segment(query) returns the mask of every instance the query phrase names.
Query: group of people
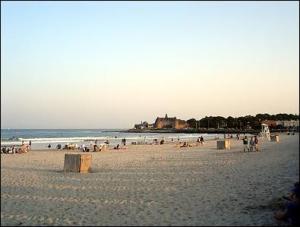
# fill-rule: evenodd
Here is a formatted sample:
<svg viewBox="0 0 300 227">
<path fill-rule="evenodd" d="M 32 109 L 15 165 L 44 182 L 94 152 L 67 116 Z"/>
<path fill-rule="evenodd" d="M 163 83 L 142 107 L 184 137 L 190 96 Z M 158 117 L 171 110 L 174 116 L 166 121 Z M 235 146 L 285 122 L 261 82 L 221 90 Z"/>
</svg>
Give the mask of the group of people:
<svg viewBox="0 0 300 227">
<path fill-rule="evenodd" d="M 81 145 L 79 149 L 84 152 L 91 152 L 89 151 L 97 152 L 105 150 L 107 148 L 107 144 L 101 144 L 97 145 L 95 142 L 95 144 L 91 144 L 89 147 L 84 145 L 84 144 Z"/>
<path fill-rule="evenodd" d="M 90 144 L 90 146 L 86 146 L 85 144 L 81 144 L 79 147 L 77 144 L 67 144 L 62 148 L 65 149 L 78 149 L 84 152 L 89 152 L 91 151 L 96 152 L 101 151 L 107 149 L 107 148 L 110 143 L 108 140 L 104 141 L 104 144 L 99 144 L 98 146 L 98 140 L 95 140 L 95 142 Z M 126 140 L 124 137 L 121 141 L 121 144 L 123 145 L 123 149 L 126 145 Z M 115 149 L 121 149 L 120 144 L 116 144 L 118 145 L 113 148 Z M 56 147 L 56 149 L 61 149 L 63 145 L 59 144 Z M 48 146 L 49 150 L 51 148 L 51 144 L 49 144 Z"/>
<path fill-rule="evenodd" d="M 30 145 L 24 144 L 20 145 L 22 146 L 16 146 L 14 145 L 10 147 L 10 146 L 7 147 L 5 146 L 1 148 L 1 153 L 6 154 L 18 154 L 27 153 L 30 149 Z"/>
<path fill-rule="evenodd" d="M 179 146 L 182 147 L 192 147 L 192 145 L 187 142 L 183 142 L 183 144 Z"/>
<path fill-rule="evenodd" d="M 158 139 L 153 139 L 153 144 L 157 144 L 156 145 L 160 144 L 161 145 L 165 143 L 165 141 L 163 137 L 159 142 Z"/>
<path fill-rule="evenodd" d="M 126 140 L 124 137 L 121 142 L 121 143 L 123 146 L 124 147 L 120 147 L 120 144 L 118 144 L 113 148 L 116 150 L 122 149 L 126 149 Z"/>
<path fill-rule="evenodd" d="M 250 141 L 249 141 L 247 136 L 246 136 L 243 138 L 244 152 L 249 151 L 247 152 L 255 151 L 259 151 L 258 146 L 258 140 L 257 136 L 251 136 Z"/>
<path fill-rule="evenodd" d="M 288 201 L 284 204 L 283 209 L 281 209 L 275 212 L 274 217 L 275 219 L 280 221 L 284 221 L 293 226 L 298 226 L 300 223 L 300 206 L 299 202 L 300 194 L 299 182 L 296 182 L 293 187 L 288 196 L 284 196 L 282 197 Z"/>
</svg>

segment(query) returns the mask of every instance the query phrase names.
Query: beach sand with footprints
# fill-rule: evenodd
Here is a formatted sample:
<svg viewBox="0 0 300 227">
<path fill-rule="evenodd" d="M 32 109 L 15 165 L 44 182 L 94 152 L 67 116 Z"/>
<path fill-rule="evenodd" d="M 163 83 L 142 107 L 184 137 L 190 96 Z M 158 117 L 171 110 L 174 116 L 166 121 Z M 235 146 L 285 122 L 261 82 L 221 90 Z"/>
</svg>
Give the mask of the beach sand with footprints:
<svg viewBox="0 0 300 227">
<path fill-rule="evenodd" d="M 261 141 L 260 147 L 263 152 L 243 152 L 242 140 L 231 139 L 231 150 L 216 150 L 216 141 L 208 141 L 202 146 L 180 148 L 174 144 L 154 145 L 129 145 L 126 150 L 112 150 L 92 153 L 92 172 L 87 174 L 81 173 L 63 173 L 64 153 L 83 153 L 78 151 L 47 150 L 31 151 L 25 154 L 1 154 L 1 225 L 155 225 L 274 225 L 278 224 L 273 218 L 273 213 L 282 201 L 281 197 L 287 194 L 295 181 L 299 180 L 299 133 L 293 135 L 280 134 L 280 142 Z"/>
</svg>

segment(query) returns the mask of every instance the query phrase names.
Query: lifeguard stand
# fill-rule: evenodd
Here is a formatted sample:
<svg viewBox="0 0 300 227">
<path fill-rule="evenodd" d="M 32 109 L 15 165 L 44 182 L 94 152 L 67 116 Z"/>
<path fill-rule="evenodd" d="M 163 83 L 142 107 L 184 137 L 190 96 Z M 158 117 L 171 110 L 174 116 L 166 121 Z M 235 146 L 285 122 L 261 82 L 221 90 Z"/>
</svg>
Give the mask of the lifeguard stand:
<svg viewBox="0 0 300 227">
<path fill-rule="evenodd" d="M 270 132 L 269 128 L 267 124 L 262 123 L 261 125 L 261 129 L 260 136 L 268 139 L 269 142 L 271 140 L 270 136 Z"/>
</svg>

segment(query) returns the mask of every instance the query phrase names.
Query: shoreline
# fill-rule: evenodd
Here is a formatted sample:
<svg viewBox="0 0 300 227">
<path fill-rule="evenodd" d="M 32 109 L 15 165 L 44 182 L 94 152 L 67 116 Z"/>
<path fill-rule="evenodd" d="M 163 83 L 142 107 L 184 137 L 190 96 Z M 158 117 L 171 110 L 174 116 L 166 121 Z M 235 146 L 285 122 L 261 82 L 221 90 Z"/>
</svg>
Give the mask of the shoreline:
<svg viewBox="0 0 300 227">
<path fill-rule="evenodd" d="M 72 142 L 50 142 L 51 146 L 52 146 L 50 149 L 45 147 L 47 147 L 49 143 L 32 143 L 31 151 L 32 150 L 56 150 L 67 151 L 67 149 L 57 149 L 55 148 L 57 144 L 61 144 L 63 148 L 63 146 L 69 144 L 77 144 L 79 148 L 74 150 L 79 150 L 80 145 L 84 144 L 84 145 L 88 147 L 92 150 L 92 147 L 89 147 L 94 144 L 95 140 L 88 140 L 90 141 Z M 192 137 L 168 137 L 166 138 L 162 135 L 158 135 L 160 136 L 155 137 L 158 141 L 159 142 L 163 137 L 164 139 L 164 144 L 177 144 L 185 142 L 193 143 L 197 141 L 198 136 Z M 135 139 L 127 139 L 127 143 L 126 146 L 129 146 L 134 145 L 132 146 L 141 145 L 156 145 L 158 144 L 154 144 L 153 138 L 149 138 L 145 139 L 142 136 L 141 138 Z M 224 140 L 224 134 L 218 133 L 220 134 L 213 134 L 216 136 L 212 137 L 208 137 L 204 136 L 204 141 L 209 141 Z M 121 144 L 121 138 L 117 138 L 119 139 L 110 140 L 110 144 L 108 145 L 109 149 L 111 149 L 118 144 L 122 145 Z M 13 146 L 17 146 L 17 147 L 21 146 L 21 141 L 17 141 L 17 143 L 9 144 L 1 144 L 1 147 L 7 147 L 11 148 Z M 233 138 L 227 137 L 229 135 L 226 135 L 226 139 L 235 140 L 237 140 L 235 136 Z M 105 140 L 98 140 L 98 145 L 102 144 L 103 145 Z M 253 134 L 246 134 L 244 135 L 250 136 Z"/>
</svg>

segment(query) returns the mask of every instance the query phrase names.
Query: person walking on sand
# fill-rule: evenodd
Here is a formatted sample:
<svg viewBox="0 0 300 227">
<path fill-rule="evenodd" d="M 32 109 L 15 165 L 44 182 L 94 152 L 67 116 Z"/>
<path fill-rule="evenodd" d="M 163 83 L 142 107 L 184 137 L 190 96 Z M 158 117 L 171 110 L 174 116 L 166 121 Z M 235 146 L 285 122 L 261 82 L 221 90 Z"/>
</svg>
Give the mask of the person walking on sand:
<svg viewBox="0 0 300 227">
<path fill-rule="evenodd" d="M 259 151 L 258 146 L 258 139 L 256 135 L 254 138 L 255 147 L 255 151 L 258 152 Z"/>
<path fill-rule="evenodd" d="M 250 151 L 254 151 L 255 145 L 255 141 L 253 135 L 250 140 Z"/>
<path fill-rule="evenodd" d="M 246 135 L 243 139 L 244 151 L 245 153 L 247 149 L 248 152 L 249 151 L 248 140 L 248 139 Z"/>
</svg>

